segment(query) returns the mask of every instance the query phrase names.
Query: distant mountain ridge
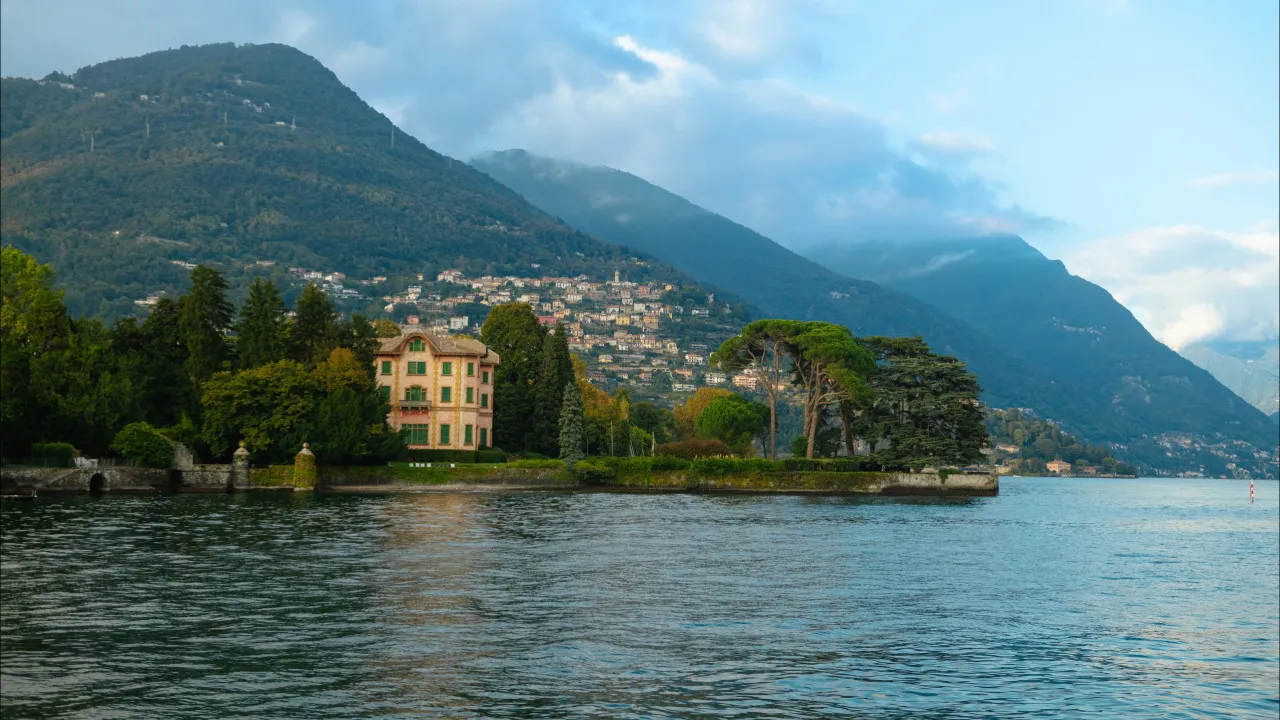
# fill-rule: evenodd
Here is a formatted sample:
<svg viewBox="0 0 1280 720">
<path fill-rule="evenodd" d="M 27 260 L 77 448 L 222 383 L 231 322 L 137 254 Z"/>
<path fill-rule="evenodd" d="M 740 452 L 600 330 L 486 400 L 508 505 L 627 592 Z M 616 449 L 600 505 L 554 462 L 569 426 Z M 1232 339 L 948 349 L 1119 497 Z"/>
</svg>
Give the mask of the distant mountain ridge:
<svg viewBox="0 0 1280 720">
<path fill-rule="evenodd" d="M 482 156 L 471 162 L 547 211 L 600 239 L 647 252 L 702 280 L 732 290 L 769 314 L 841 322 L 858 334 L 920 334 L 942 351 L 960 356 L 977 372 L 993 407 L 1027 407 L 1089 441 L 1117 444 L 1120 456 L 1158 465 L 1180 462 L 1155 439 L 1167 433 L 1191 433 L 1219 443 L 1239 439 L 1270 452 L 1276 445 L 1274 424 L 1204 372 L 1153 339 L 1128 311 L 1102 289 L 1067 273 L 1061 262 L 1049 259 L 1017 237 L 899 246 L 882 243 L 864 243 L 812 248 L 803 258 L 759 234 L 623 171 L 540 157 L 516 149 Z"/>
<path fill-rule="evenodd" d="M 1181 350 L 1181 355 L 1212 374 L 1222 383 L 1242 398 L 1265 413 L 1274 417 L 1280 410 L 1280 343 L 1272 341 L 1240 343 L 1202 342 L 1189 345 Z"/>
<path fill-rule="evenodd" d="M 315 59 L 289 46 L 226 43 L 158 52 L 83 68 L 70 76 L 55 74 L 42 81 L 19 78 L 0 79 L 0 212 L 0 239 L 55 265 L 71 311 L 114 317 L 132 312 L 134 300 L 160 289 L 175 291 L 185 286 L 187 271 L 173 262 L 205 262 L 235 274 L 239 263 L 259 260 L 343 272 L 358 277 L 459 268 L 468 274 L 587 274 L 600 280 L 620 268 L 629 278 L 689 279 L 665 265 L 593 239 L 555 219 L 481 172 L 436 152 L 398 130 Z"/>
<path fill-rule="evenodd" d="M 1134 437 L 1172 432 L 1240 439 L 1267 450 L 1277 447 L 1275 429 L 1266 416 L 1226 388 L 1211 375 L 1156 340 L 1127 309 L 1102 288 L 1069 273 L 1062 262 L 1047 258 L 1019 237 L 1001 237 L 905 242 L 843 242 L 810 247 L 804 253 L 832 268 L 881 283 L 939 306 L 988 333 L 1003 349 L 1037 367 L 1063 386 L 1072 388 L 1072 404 L 1082 411 L 1072 422 L 1075 432 L 1095 442 L 1131 443 Z"/>
<path fill-rule="evenodd" d="M 657 257 L 701 281 L 729 290 L 769 315 L 841 323 L 859 335 L 923 335 L 937 351 L 962 357 L 979 376 L 987 403 L 999 406 L 1027 406 L 1052 417 L 1057 412 L 1051 386 L 1032 368 L 1000 351 L 985 333 L 909 295 L 828 270 L 749 229 L 699 207 L 678 196 L 625 172 L 536 156 L 519 149 L 482 155 L 471 163 L 547 211 L 595 237 Z"/>
</svg>

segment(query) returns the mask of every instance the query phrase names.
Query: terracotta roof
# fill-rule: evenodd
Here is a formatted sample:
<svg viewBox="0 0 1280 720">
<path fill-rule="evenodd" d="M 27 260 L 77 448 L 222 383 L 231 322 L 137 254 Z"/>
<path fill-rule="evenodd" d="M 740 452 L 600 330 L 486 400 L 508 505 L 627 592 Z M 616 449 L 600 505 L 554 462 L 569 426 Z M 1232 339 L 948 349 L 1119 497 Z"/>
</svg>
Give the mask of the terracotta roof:
<svg viewBox="0 0 1280 720">
<path fill-rule="evenodd" d="M 379 353 L 399 353 L 404 344 L 414 337 L 421 337 L 429 343 L 436 354 L 451 355 L 476 356 L 496 365 L 500 363 L 500 358 L 497 353 L 478 340 L 436 334 L 420 326 L 401 326 L 401 333 L 398 337 L 381 339 Z"/>
</svg>

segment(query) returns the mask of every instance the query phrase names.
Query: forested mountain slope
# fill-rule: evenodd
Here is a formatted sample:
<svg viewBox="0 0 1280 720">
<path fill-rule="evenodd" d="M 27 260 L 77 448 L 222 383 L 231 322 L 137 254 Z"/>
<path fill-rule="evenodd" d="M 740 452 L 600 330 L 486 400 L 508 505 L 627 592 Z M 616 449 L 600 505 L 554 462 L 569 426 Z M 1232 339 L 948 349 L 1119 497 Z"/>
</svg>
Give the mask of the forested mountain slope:
<svg viewBox="0 0 1280 720">
<path fill-rule="evenodd" d="M 846 325 L 857 335 L 923 336 L 937 351 L 961 357 L 978 374 L 987 403 L 997 406 L 1027 406 L 1054 417 L 1061 401 L 1054 388 L 1030 367 L 1000 351 L 984 333 L 929 304 L 874 283 L 838 274 L 798 255 L 759 234 L 628 173 L 604 167 L 590 167 L 513 150 L 481 156 L 471 162 L 535 204 L 600 239 L 646 252 L 706 283 L 730 290 L 767 314 L 780 317 L 822 320 Z"/>
<path fill-rule="evenodd" d="M 53 74 L 43 81 L 7 77 L 0 82 L 0 185 L 3 189 L 0 239 L 55 265 L 71 311 L 114 316 L 132 311 L 132 301 L 156 290 L 182 288 L 188 271 L 170 261 L 205 262 L 235 275 L 240 263 L 263 260 L 365 276 L 396 271 L 430 272 L 456 267 L 470 274 L 585 274 L 602 278 L 620 268 L 629 278 L 675 279 L 680 274 L 613 246 L 598 242 L 538 210 L 514 192 L 462 162 L 451 160 L 399 131 L 312 57 L 283 45 L 235 45 L 230 43 L 172 50 L 87 67 L 70 76 Z"/>
<path fill-rule="evenodd" d="M 1104 289 L 1069 273 L 1060 261 L 1048 259 L 1019 237 L 993 237 L 976 239 L 899 243 L 869 242 L 838 243 L 806 250 L 806 254 L 834 269 L 878 282 L 947 308 L 949 312 L 986 332 L 1006 351 L 1039 368 L 1060 385 L 1071 389 L 1071 430 L 1091 441 L 1132 443 L 1134 438 L 1181 432 L 1212 439 L 1243 440 L 1263 449 L 1276 448 L 1276 426 L 1262 413 L 1218 382 L 1215 378 L 1152 337 L 1133 315 Z"/>
<path fill-rule="evenodd" d="M 1198 445 L 1181 457 L 1157 439 L 1171 432 L 1200 435 L 1209 445 L 1240 440 L 1270 451 L 1276 446 L 1275 425 L 1199 369 L 1153 339 L 1129 312 L 1100 288 L 1073 276 L 1019 239 L 912 246 L 929 249 L 924 253 L 872 243 L 815 248 L 806 259 L 752 231 L 625 172 L 534 156 L 517 150 L 486 155 L 471 162 L 541 207 L 599 238 L 647 252 L 704 281 L 730 289 L 771 315 L 829 320 L 847 325 L 857 334 L 922 335 L 939 350 L 962 357 L 978 374 L 991 406 L 1028 408 L 1090 442 L 1117 443 L 1120 457 L 1155 467 L 1183 468 L 1215 450 Z"/>
</svg>

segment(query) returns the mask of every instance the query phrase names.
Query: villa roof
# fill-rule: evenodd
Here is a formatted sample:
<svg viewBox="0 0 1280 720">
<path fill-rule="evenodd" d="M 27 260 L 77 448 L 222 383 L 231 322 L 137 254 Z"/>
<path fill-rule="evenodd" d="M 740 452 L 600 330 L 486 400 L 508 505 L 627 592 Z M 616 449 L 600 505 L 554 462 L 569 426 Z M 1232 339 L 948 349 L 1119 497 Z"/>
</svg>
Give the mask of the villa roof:
<svg viewBox="0 0 1280 720">
<path fill-rule="evenodd" d="M 476 356 L 496 365 L 500 363 L 500 356 L 480 341 L 470 338 L 455 337 L 433 333 L 420 326 L 401 326 L 401 334 L 397 337 L 381 339 L 379 352 L 383 354 L 400 353 L 405 343 L 415 337 L 421 337 L 429 344 L 435 354 L 444 355 Z"/>
</svg>

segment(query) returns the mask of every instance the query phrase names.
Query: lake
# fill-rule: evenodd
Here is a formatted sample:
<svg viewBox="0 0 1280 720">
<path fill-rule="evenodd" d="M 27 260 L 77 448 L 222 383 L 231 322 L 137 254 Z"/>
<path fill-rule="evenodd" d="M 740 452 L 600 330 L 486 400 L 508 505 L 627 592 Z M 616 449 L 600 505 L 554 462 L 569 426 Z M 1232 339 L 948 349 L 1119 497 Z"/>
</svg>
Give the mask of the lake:
<svg viewBox="0 0 1280 720">
<path fill-rule="evenodd" d="M 587 493 L 434 494 L 371 497 L 291 495 L 88 497 L 4 503 L 0 515 L 0 718 L 823 718 L 1007 717 L 1276 718 L 1280 710 L 1280 503 L 1277 482 L 1260 482 L 1251 506 L 1246 481 L 1003 478 L 999 497 L 967 499 Z"/>
</svg>

